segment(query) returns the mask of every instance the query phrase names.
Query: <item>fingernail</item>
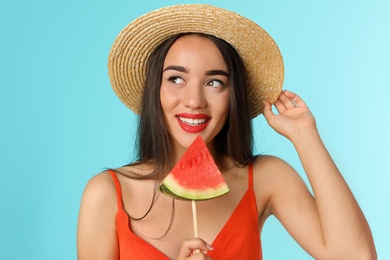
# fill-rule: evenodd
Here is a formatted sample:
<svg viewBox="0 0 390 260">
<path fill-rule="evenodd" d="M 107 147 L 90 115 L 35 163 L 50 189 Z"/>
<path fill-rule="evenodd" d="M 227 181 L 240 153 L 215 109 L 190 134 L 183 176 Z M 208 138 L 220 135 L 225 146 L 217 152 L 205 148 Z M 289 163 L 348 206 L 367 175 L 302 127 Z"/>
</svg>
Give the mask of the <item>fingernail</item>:
<svg viewBox="0 0 390 260">
<path fill-rule="evenodd" d="M 213 250 L 214 249 L 212 245 L 208 244 L 206 244 L 206 246 L 209 250 Z"/>
</svg>

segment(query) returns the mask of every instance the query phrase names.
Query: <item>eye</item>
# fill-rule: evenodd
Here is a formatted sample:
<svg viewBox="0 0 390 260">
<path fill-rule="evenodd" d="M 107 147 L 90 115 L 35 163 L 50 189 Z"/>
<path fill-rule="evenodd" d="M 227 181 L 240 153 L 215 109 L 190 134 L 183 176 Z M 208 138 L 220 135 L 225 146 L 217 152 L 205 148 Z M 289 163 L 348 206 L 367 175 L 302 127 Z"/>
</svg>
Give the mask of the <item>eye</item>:
<svg viewBox="0 0 390 260">
<path fill-rule="evenodd" d="M 207 85 L 208 86 L 210 86 L 216 88 L 225 86 L 225 84 L 220 80 L 212 80 L 208 82 Z"/>
<path fill-rule="evenodd" d="M 175 76 L 173 76 L 171 77 L 167 80 L 175 84 L 183 84 L 185 83 L 183 79 L 179 77 Z"/>
</svg>

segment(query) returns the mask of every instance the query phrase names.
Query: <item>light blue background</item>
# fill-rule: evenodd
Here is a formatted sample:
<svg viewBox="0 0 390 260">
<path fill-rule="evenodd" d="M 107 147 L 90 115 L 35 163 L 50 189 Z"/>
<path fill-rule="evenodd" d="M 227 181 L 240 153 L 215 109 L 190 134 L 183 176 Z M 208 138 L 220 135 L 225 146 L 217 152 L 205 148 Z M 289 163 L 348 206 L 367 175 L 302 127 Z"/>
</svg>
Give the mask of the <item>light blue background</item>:
<svg viewBox="0 0 390 260">
<path fill-rule="evenodd" d="M 132 158 L 135 116 L 121 104 L 110 88 L 106 66 L 109 49 L 116 36 L 125 25 L 136 17 L 159 7 L 191 1 L 119 1 L 84 0 L 52 1 L 47 0 L 25 1 L 1 0 L 0 6 L 0 259 L 76 259 L 75 239 L 79 203 L 86 181 L 105 167 L 115 167 L 125 164 Z M 257 1 L 242 0 L 238 1 L 203 1 L 235 11 L 257 22 L 274 37 L 284 56 L 286 74 L 284 87 L 297 92 L 306 100 L 316 117 L 323 139 L 356 196 L 372 228 L 380 259 L 390 259 L 389 242 L 389 150 L 390 28 L 390 2 L 385 0 L 361 1 L 308 1 Z M 289 236 L 275 219 L 271 218 L 266 224 L 262 237 L 265 259 L 311 259 Z M 277 155 L 285 159 L 304 175 L 293 147 L 269 128 L 261 117 L 255 119 L 256 151 Z"/>
</svg>

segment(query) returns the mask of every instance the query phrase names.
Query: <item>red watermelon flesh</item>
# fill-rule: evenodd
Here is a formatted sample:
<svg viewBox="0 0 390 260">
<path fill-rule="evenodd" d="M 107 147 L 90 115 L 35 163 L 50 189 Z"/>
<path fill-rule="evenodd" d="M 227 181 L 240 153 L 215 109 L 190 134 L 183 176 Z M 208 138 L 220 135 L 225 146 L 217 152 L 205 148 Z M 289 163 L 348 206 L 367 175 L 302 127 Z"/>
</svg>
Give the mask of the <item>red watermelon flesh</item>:
<svg viewBox="0 0 390 260">
<path fill-rule="evenodd" d="M 166 177 L 160 186 L 160 191 L 163 193 L 178 199 L 189 200 L 204 200 L 214 198 L 225 194 L 230 191 L 222 175 L 214 161 L 202 137 L 198 136 L 190 146 L 172 170 Z"/>
</svg>

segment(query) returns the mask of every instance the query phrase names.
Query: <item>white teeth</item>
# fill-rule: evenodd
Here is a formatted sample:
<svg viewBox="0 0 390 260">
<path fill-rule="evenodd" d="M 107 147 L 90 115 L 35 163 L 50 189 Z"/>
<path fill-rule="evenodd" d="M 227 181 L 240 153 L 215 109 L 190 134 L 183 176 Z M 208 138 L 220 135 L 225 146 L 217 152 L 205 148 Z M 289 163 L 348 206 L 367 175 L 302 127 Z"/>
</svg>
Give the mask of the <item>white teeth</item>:
<svg viewBox="0 0 390 260">
<path fill-rule="evenodd" d="M 184 123 L 188 125 L 195 126 L 206 123 L 209 120 L 207 119 L 195 119 L 179 117 L 179 120 Z"/>
</svg>

